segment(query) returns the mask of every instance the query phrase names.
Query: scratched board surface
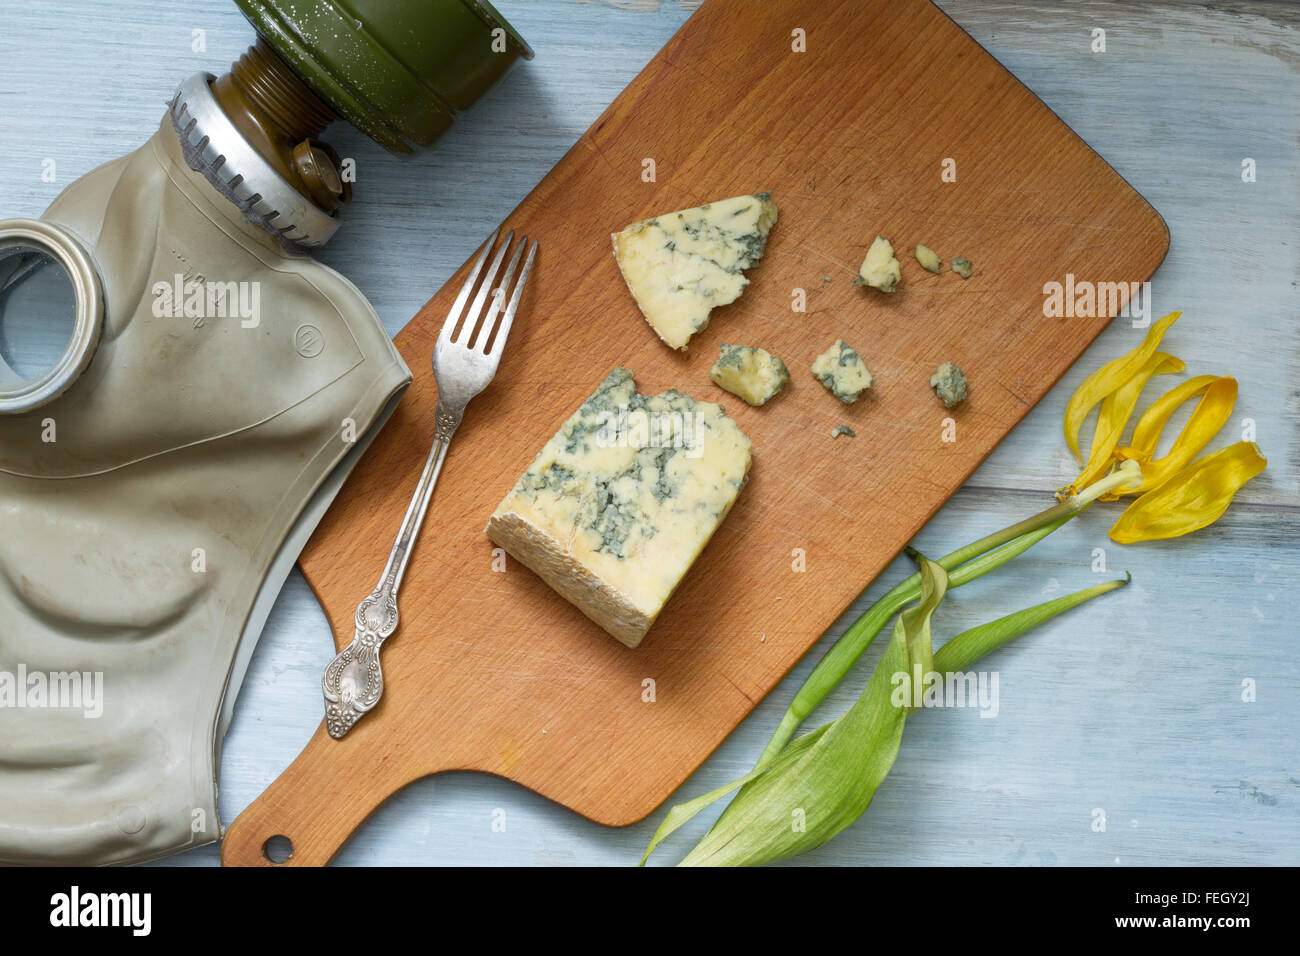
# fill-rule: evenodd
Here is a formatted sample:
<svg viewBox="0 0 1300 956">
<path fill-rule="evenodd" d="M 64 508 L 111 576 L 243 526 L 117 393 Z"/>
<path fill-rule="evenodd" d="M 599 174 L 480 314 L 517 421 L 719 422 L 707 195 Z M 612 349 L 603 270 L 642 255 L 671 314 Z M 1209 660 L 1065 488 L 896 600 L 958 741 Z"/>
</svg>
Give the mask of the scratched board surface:
<svg viewBox="0 0 1300 956">
<path fill-rule="evenodd" d="M 1155 211 L 1039 101 L 931 4 L 710 1 L 685 26 L 507 220 L 542 241 L 543 251 L 496 383 L 473 404 L 454 443 L 403 591 L 401 630 L 385 649 L 386 694 L 379 707 L 340 744 L 319 732 L 301 756 L 231 828 L 222 854 L 228 862 L 257 862 L 268 835 L 289 835 L 298 864 L 328 860 L 377 804 L 412 780 L 439 770 L 474 769 L 506 776 L 601 823 L 627 825 L 647 815 L 714 749 L 1105 327 L 1109 316 L 1046 318 L 1042 285 L 1067 273 L 1108 281 L 1141 281 L 1155 270 L 1167 249 L 1167 232 Z M 616 364 L 633 368 L 643 392 L 675 387 L 723 403 L 755 444 L 752 475 L 735 508 L 638 650 L 620 647 L 525 569 L 494 573 L 482 528 L 488 513 L 560 423 Z M 659 344 L 628 297 L 609 252 L 608 234 L 636 219 L 758 189 L 771 189 L 782 214 L 750 288 L 680 355 Z M 417 379 L 314 537 L 301 562 L 342 646 L 350 639 L 359 586 L 381 567 L 429 440 L 436 388 L 427 367 L 434 339 L 462 276 L 458 274 L 396 339 Z M 706 372 L 722 340 L 758 344 L 786 358 L 795 380 L 771 406 L 754 410 L 712 388 Z M 841 335 L 864 355 L 879 384 L 854 406 L 839 405 L 806 371 L 813 357 Z M 857 265 L 876 232 L 890 236 L 904 261 L 904 283 L 891 298 L 851 286 Z M 970 400 L 951 414 L 934 399 L 926 380 L 947 359 L 962 365 L 972 383 Z M 919 242 L 976 261 L 972 279 L 923 272 L 907 252 Z M 859 437 L 832 442 L 828 431 L 849 423 Z M 797 26 L 816 56 L 791 48 Z M 642 701 L 645 678 L 655 681 L 655 706 Z M 955 160 L 957 183 L 940 175 L 946 159 Z M 806 312 L 792 309 L 796 288 L 806 293 Z M 921 86 L 949 91 L 945 97 L 916 96 Z M 654 159 L 654 182 L 644 181 L 645 159 Z"/>
</svg>

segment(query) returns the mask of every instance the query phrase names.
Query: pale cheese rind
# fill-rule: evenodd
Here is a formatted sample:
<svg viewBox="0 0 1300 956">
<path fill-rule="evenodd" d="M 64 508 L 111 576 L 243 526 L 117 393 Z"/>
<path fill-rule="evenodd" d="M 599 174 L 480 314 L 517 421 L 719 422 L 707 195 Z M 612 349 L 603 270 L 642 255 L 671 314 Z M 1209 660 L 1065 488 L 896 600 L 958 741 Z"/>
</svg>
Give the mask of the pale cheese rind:
<svg viewBox="0 0 1300 956">
<path fill-rule="evenodd" d="M 707 326 L 713 308 L 735 302 L 749 283 L 743 272 L 757 263 L 763 254 L 768 236 L 778 217 L 778 211 L 768 192 L 732 198 L 634 223 L 612 236 L 616 260 L 627 285 L 645 319 L 663 341 L 675 349 L 685 349 L 690 338 Z"/>
<path fill-rule="evenodd" d="M 717 404 L 699 403 L 673 390 L 652 397 L 638 394 L 630 371 L 615 369 L 547 444 L 488 520 L 486 534 L 621 643 L 635 648 L 735 502 L 751 465 L 751 442 Z"/>
</svg>

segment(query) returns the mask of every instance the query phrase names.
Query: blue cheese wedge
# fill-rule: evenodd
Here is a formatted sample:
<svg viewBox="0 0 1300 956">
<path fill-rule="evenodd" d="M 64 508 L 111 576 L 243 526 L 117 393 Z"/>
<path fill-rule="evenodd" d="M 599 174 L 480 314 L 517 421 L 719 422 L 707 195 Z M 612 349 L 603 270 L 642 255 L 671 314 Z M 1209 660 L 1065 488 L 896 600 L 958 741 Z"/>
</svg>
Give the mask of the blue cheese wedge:
<svg viewBox="0 0 1300 956">
<path fill-rule="evenodd" d="M 745 482 L 751 462 L 751 442 L 717 404 L 699 403 L 674 390 L 650 397 L 637 393 L 631 371 L 619 367 L 611 372 L 588 400 L 564 423 L 490 517 L 485 531 L 490 539 L 531 570 L 618 641 L 636 648 L 694 561 L 729 512 Z"/>
<path fill-rule="evenodd" d="M 667 345 L 684 351 L 690 338 L 708 325 L 712 309 L 735 302 L 749 283 L 743 272 L 756 264 L 763 255 L 767 239 L 779 213 L 768 192 L 736 197 L 634 223 L 612 236 L 616 260 L 630 291 L 647 322 Z"/>
<path fill-rule="evenodd" d="M 825 387 L 844 403 L 852 403 L 857 401 L 861 393 L 873 385 L 873 378 L 858 354 L 842 339 L 838 339 L 830 348 L 816 358 L 811 368 L 812 372 Z"/>
<path fill-rule="evenodd" d="M 723 342 L 720 348 L 720 356 L 710 370 L 710 378 L 716 385 L 737 396 L 752 406 L 761 406 L 782 390 L 790 378 L 786 365 L 780 358 L 756 347 L 730 345 Z"/>
<path fill-rule="evenodd" d="M 901 267 L 894 255 L 892 244 L 882 236 L 878 235 L 872 243 L 860 268 L 855 284 L 874 288 L 886 293 L 894 292 L 901 278 Z"/>
<path fill-rule="evenodd" d="M 962 370 L 952 362 L 944 362 L 930 379 L 929 383 L 946 407 L 951 408 L 961 403 L 967 396 L 967 380 Z"/>
</svg>

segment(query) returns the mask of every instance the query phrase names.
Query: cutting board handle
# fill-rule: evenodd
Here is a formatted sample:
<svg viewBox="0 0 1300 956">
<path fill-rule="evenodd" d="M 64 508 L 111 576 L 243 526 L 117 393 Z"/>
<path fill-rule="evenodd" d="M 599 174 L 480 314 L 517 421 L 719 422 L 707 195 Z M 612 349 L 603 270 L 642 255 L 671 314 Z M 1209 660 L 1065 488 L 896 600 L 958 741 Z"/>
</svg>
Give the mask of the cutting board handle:
<svg viewBox="0 0 1300 956">
<path fill-rule="evenodd" d="M 363 723 L 341 741 L 328 736 L 323 720 L 312 739 L 290 766 L 236 818 L 225 832 L 221 849 L 222 866 L 322 866 L 330 862 L 344 844 L 378 806 L 410 780 L 381 771 L 385 770 L 366 755 L 384 755 L 383 737 L 372 732 L 382 721 L 371 721 L 369 728 Z M 275 837 L 287 838 L 292 847 L 288 859 L 278 863 L 268 855 L 268 841 Z"/>
</svg>

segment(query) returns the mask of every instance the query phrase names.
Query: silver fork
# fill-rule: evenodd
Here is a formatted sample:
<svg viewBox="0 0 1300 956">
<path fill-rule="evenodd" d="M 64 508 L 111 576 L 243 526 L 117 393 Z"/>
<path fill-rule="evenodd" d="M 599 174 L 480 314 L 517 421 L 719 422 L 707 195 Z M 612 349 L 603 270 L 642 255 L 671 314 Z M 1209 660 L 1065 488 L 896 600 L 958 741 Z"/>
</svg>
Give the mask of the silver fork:
<svg viewBox="0 0 1300 956">
<path fill-rule="evenodd" d="M 499 234 L 499 228 L 488 238 L 443 325 L 433 354 L 433 370 L 438 389 L 434 442 L 378 586 L 357 606 L 354 639 L 328 666 L 322 680 L 327 732 L 339 740 L 379 701 L 384 688 L 379 656 L 383 642 L 395 632 L 398 623 L 397 592 L 452 438 L 461 421 L 467 403 L 492 382 L 538 248 L 533 241 L 507 304 L 506 295 L 529 237 L 525 235 L 515 249 L 499 285 L 492 287 L 514 233 L 507 232 L 461 324 L 461 316 Z"/>
</svg>

